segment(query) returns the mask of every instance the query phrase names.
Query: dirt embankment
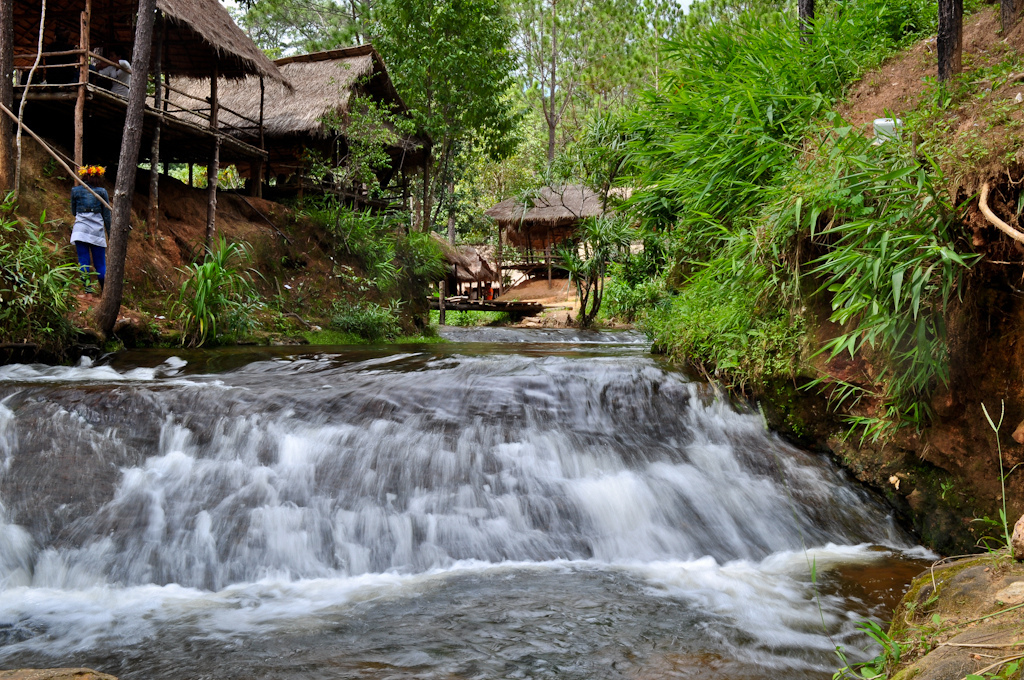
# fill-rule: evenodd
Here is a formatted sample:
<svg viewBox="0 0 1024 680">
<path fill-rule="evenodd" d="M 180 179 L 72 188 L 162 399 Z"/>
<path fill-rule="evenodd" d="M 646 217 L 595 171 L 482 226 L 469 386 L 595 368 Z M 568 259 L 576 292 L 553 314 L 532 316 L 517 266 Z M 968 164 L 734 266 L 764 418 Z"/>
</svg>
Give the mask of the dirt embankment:
<svg viewBox="0 0 1024 680">
<path fill-rule="evenodd" d="M 906 522 L 916 529 L 925 544 L 947 555 L 976 551 L 994 531 L 1001 503 L 999 446 L 982 410 L 983 403 L 996 421 L 1004 404 L 1005 416 L 999 437 L 1010 517 L 1019 517 L 1024 506 L 1024 247 L 996 230 L 978 208 L 977 190 L 987 181 L 993 190 L 989 201 L 994 211 L 1015 228 L 1024 230 L 1024 103 L 1017 97 L 1024 92 L 1024 67 L 1024 21 L 1004 37 L 999 32 L 997 9 L 987 8 L 965 21 L 963 46 L 967 95 L 930 115 L 948 131 L 932 138 L 952 146 L 970 144 L 970 156 L 947 152 L 942 158 L 947 185 L 955 203 L 963 205 L 962 230 L 955 248 L 979 256 L 947 314 L 950 360 L 949 383 L 938 391 L 931 403 L 933 416 L 919 432 L 911 426 L 880 442 L 861 438 L 860 432 L 845 437 L 846 429 L 817 390 L 799 389 L 811 378 L 773 385 L 759 395 L 775 425 L 798 442 L 833 452 L 858 479 L 880 490 Z M 918 106 L 930 106 L 936 57 L 934 38 L 925 40 L 862 77 L 839 110 L 846 120 L 867 128 L 874 118 L 889 115 L 903 117 Z M 826 374 L 872 390 L 881 367 L 867 355 L 851 359 L 840 357 L 828 363 Z M 809 321 L 824 342 L 836 333 L 827 320 L 831 308 L 822 300 L 820 309 L 812 310 Z M 854 415 L 877 415 L 881 404 L 868 398 L 856 408 Z"/>
<path fill-rule="evenodd" d="M 230 242 L 245 242 L 251 261 L 242 264 L 255 272 L 252 281 L 268 308 L 258 314 L 265 327 L 262 340 L 288 341 L 330 316 L 332 303 L 339 298 L 351 299 L 368 294 L 357 261 L 336 250 L 332 237 L 311 221 L 278 203 L 222 191 L 217 202 L 217 232 Z M 203 257 L 208 193 L 168 176 L 161 176 L 159 221 L 155 227 L 147 224 L 149 172 L 139 170 L 132 205 L 131 230 L 125 267 L 126 282 L 121 317 L 115 334 L 128 345 L 144 345 L 174 337 L 177 327 L 172 306 L 185 275 L 182 269 Z M 72 181 L 33 140 L 24 139 L 23 186 L 18 203 L 18 214 L 33 223 L 42 224 L 52 240 L 67 247 L 63 254 L 69 263 L 76 260 L 68 241 L 74 219 L 69 210 Z M 84 326 L 89 307 L 98 303 L 98 297 L 79 293 L 74 322 Z M 113 195 L 113 176 L 103 184 Z"/>
</svg>

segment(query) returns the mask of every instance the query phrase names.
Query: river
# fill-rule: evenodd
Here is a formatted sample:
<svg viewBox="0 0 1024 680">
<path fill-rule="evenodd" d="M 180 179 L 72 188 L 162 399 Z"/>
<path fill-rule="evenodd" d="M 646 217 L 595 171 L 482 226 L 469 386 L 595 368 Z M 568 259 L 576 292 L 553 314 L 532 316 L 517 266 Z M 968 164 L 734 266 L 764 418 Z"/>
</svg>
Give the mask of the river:
<svg viewBox="0 0 1024 680">
<path fill-rule="evenodd" d="M 837 644 L 863 659 L 857 620 L 885 620 L 927 553 L 897 527 L 887 510 L 823 457 L 800 451 L 766 431 L 756 409 L 738 408 L 709 385 L 668 366 L 635 334 L 450 329 L 447 344 L 354 348 L 236 348 L 206 351 L 129 351 L 74 367 L 0 366 L 0 668 L 88 666 L 128 679 L 232 678 L 700 678 L 704 679 L 831 678 Z"/>
</svg>

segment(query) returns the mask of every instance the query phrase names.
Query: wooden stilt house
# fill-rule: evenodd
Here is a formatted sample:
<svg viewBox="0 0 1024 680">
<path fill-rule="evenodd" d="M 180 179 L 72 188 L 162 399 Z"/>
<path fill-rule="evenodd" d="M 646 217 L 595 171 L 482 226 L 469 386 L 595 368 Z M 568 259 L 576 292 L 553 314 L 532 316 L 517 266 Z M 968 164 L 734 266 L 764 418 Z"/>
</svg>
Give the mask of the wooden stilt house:
<svg viewBox="0 0 1024 680">
<path fill-rule="evenodd" d="M 355 203 L 381 208 L 408 197 L 408 173 L 422 167 L 429 152 L 429 140 L 423 135 L 400 136 L 387 150 L 392 161 L 378 173 L 378 180 L 384 192 L 384 197 L 370 197 L 364 188 L 311 178 L 311 154 L 336 163 L 348 152 L 344 130 L 337 132 L 326 122 L 330 116 L 346 122 L 353 96 L 365 96 L 401 115 L 408 115 L 408 109 L 395 89 L 380 56 L 370 44 L 354 47 L 283 58 L 274 62 L 295 91 L 289 91 L 279 83 L 263 83 L 254 77 L 219 84 L 220 100 L 224 106 L 220 120 L 225 131 L 239 139 L 254 142 L 245 123 L 246 118 L 262 121 L 263 138 L 258 141 L 269 153 L 266 171 L 247 163 L 237 163 L 240 174 L 254 182 L 254 193 L 269 191 L 275 196 L 293 194 L 303 191 L 332 191 Z M 182 90 L 194 98 L 200 91 L 202 83 L 182 83 Z M 255 188 L 272 176 L 275 185 Z M 172 110 L 180 97 L 172 91 Z"/>
<path fill-rule="evenodd" d="M 217 98 L 217 79 L 254 78 L 289 87 L 279 70 L 238 27 L 218 0 L 157 0 L 158 18 L 154 31 L 152 64 L 120 66 L 120 60 L 131 60 L 138 0 L 47 0 L 42 33 L 43 54 L 38 54 L 42 0 L 3 0 L 14 3 L 16 102 L 24 95 L 27 101 L 25 123 L 58 145 L 73 150 L 73 163 L 116 164 L 128 101 L 116 83 L 143 73 L 150 81 L 150 96 L 145 110 L 141 162 L 152 161 L 155 181 L 158 162 L 197 163 L 208 166 L 212 174 L 210 226 L 215 206 L 216 170 L 220 161 L 260 163 L 267 154 L 258 145 L 226 133 L 218 119 L 223 108 Z M 205 92 L 191 100 L 194 117 L 188 121 L 167 113 L 167 93 L 177 91 L 176 82 L 184 78 L 206 82 Z M 130 74 L 121 78 L 99 72 L 109 66 Z M 157 182 L 151 183 L 151 215 L 155 215 Z M 251 137 L 259 139 L 258 120 L 243 120 L 255 132 Z"/>
</svg>

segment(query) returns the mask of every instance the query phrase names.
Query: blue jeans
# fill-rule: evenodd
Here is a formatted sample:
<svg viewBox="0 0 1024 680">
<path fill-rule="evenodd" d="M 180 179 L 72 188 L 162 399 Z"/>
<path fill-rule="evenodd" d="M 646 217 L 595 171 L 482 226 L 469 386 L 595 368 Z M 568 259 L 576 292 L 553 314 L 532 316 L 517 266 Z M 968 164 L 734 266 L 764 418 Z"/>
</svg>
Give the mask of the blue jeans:
<svg viewBox="0 0 1024 680">
<path fill-rule="evenodd" d="M 100 286 L 104 285 L 106 268 L 105 263 L 105 248 L 103 247 L 81 242 L 75 243 L 79 265 L 82 272 L 88 277 L 90 262 L 93 270 L 97 273 Z"/>
</svg>

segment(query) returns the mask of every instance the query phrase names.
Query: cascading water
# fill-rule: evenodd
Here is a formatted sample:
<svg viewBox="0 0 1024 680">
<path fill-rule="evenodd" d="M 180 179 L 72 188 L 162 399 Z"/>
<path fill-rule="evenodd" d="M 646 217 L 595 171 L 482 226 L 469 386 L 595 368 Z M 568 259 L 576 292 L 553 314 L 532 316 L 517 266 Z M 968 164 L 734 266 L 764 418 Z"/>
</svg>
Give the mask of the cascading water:
<svg viewBox="0 0 1024 680">
<path fill-rule="evenodd" d="M 519 345 L 480 344 L 464 331 L 455 345 L 327 351 L 241 350 L 163 356 L 126 353 L 109 365 L 68 368 L 0 366 L 0 667 L 90 665 L 126 678 L 383 677 L 727 678 L 830 677 L 833 644 L 851 642 L 857 618 L 883 615 L 916 565 L 911 544 L 880 507 L 823 460 L 794 449 L 764 431 L 760 416 L 736 412 L 709 387 L 665 368 L 629 335 L 602 344 L 574 335 L 508 333 Z M 821 576 L 815 586 L 809 576 L 812 560 Z"/>
</svg>

